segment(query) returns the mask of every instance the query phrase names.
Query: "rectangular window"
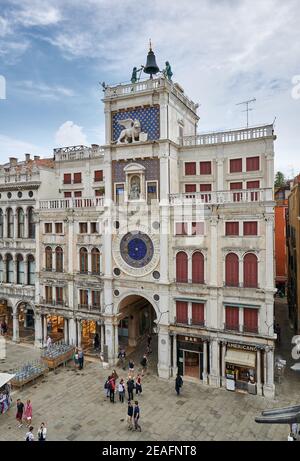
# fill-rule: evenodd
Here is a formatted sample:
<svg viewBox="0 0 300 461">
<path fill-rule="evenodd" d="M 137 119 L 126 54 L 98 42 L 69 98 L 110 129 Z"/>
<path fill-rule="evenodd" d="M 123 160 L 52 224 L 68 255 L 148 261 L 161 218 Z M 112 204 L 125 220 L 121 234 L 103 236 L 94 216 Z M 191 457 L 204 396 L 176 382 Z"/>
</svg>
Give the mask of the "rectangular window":
<svg viewBox="0 0 300 461">
<path fill-rule="evenodd" d="M 77 198 L 81 198 L 82 196 L 82 192 L 80 191 L 75 191 L 74 193 L 74 197 Z"/>
<path fill-rule="evenodd" d="M 95 197 L 102 197 L 104 194 L 104 190 L 98 189 L 100 190 L 95 190 Z"/>
<path fill-rule="evenodd" d="M 205 162 L 200 162 L 200 175 L 211 175 L 211 162 L 209 161 Z"/>
<path fill-rule="evenodd" d="M 71 179 L 71 174 L 64 174 L 64 184 L 71 184 L 72 178 Z"/>
<path fill-rule="evenodd" d="M 176 223 L 176 235 L 188 235 L 188 224 L 186 223 Z"/>
<path fill-rule="evenodd" d="M 257 189 L 257 191 L 260 187 L 260 181 L 250 181 L 248 182 L 247 183 L 247 189 L 249 190 L 253 189 Z M 258 201 L 259 199 L 259 192 L 251 192 L 251 201 Z"/>
<path fill-rule="evenodd" d="M 253 333 L 257 333 L 258 331 L 258 311 L 257 309 L 245 308 L 244 311 L 244 331 L 246 332 Z"/>
<path fill-rule="evenodd" d="M 147 183 L 147 203 L 150 204 L 152 200 L 157 200 L 158 196 L 157 191 L 157 183 L 155 182 L 151 182 Z"/>
<path fill-rule="evenodd" d="M 241 182 L 238 182 L 234 183 L 230 183 L 230 191 L 237 190 L 241 191 L 243 188 L 243 183 Z M 233 193 L 233 200 L 234 202 L 238 202 L 242 200 L 242 192 L 236 192 L 238 193 Z"/>
<path fill-rule="evenodd" d="M 79 173 L 74 173 L 74 184 L 78 184 L 82 182 L 81 173 L 81 172 Z"/>
<path fill-rule="evenodd" d="M 228 236 L 238 236 L 239 234 L 239 222 L 226 222 L 225 227 L 226 227 L 226 231 L 225 235 Z"/>
<path fill-rule="evenodd" d="M 58 304 L 62 304 L 63 302 L 63 288 L 61 287 L 56 287 L 56 303 Z"/>
<path fill-rule="evenodd" d="M 48 303 L 52 303 L 52 286 L 45 286 L 45 294 L 46 302 Z"/>
<path fill-rule="evenodd" d="M 97 182 L 103 181 L 103 170 L 96 170 L 94 173 L 94 181 Z"/>
<path fill-rule="evenodd" d="M 196 193 L 196 184 L 185 184 L 185 193 Z"/>
<path fill-rule="evenodd" d="M 256 222 L 244 222 L 243 225 L 243 232 L 244 236 L 257 236 L 258 234 L 258 223 Z"/>
<path fill-rule="evenodd" d="M 230 173 L 237 173 L 242 172 L 242 160 L 241 158 L 239 159 L 231 159 L 230 162 Z"/>
<path fill-rule="evenodd" d="M 211 198 L 211 194 L 208 192 L 211 192 L 212 188 L 212 185 L 210 184 L 200 184 L 200 192 L 205 192 L 202 194 L 201 195 L 201 200 L 203 200 L 207 203 L 210 202 Z M 208 193 L 205 193 L 206 191 Z"/>
<path fill-rule="evenodd" d="M 176 323 L 188 324 L 188 304 L 187 302 L 177 301 L 176 302 Z"/>
<path fill-rule="evenodd" d="M 63 227 L 62 223 L 55 223 L 55 233 L 58 234 L 62 234 L 63 232 Z"/>
<path fill-rule="evenodd" d="M 185 165 L 185 175 L 187 176 L 192 175 L 196 175 L 196 162 L 186 162 Z"/>
<path fill-rule="evenodd" d="M 100 291 L 92 291 L 92 304 L 93 308 L 100 308 Z"/>
<path fill-rule="evenodd" d="M 202 303 L 192 303 L 192 323 L 193 325 L 197 325 L 204 326 L 204 304 Z"/>
<path fill-rule="evenodd" d="M 87 222 L 83 223 L 79 223 L 79 233 L 82 234 L 86 234 L 88 231 L 88 226 Z"/>
<path fill-rule="evenodd" d="M 192 235 L 204 235 L 204 222 L 192 222 Z"/>
<path fill-rule="evenodd" d="M 239 329 L 239 308 L 237 307 L 226 307 L 225 310 L 225 328 L 228 330 L 238 331 Z"/>
<path fill-rule="evenodd" d="M 80 290 L 80 303 L 81 307 L 85 307 L 84 308 L 88 307 L 88 290 Z"/>
<path fill-rule="evenodd" d="M 98 223 L 96 222 L 91 222 L 90 225 L 90 233 L 93 234 L 97 234 L 99 233 L 98 228 Z"/>
<path fill-rule="evenodd" d="M 260 158 L 258 157 L 251 157 L 246 159 L 246 171 L 248 172 L 255 171 L 259 171 L 260 167 Z"/>
<path fill-rule="evenodd" d="M 119 204 L 123 204 L 124 202 L 124 184 L 117 184 L 116 187 L 116 203 Z"/>
<path fill-rule="evenodd" d="M 51 234 L 52 232 L 52 223 L 45 223 L 45 233 L 47 234 Z"/>
<path fill-rule="evenodd" d="M 64 198 L 71 198 L 72 196 L 72 192 L 64 192 Z"/>
</svg>

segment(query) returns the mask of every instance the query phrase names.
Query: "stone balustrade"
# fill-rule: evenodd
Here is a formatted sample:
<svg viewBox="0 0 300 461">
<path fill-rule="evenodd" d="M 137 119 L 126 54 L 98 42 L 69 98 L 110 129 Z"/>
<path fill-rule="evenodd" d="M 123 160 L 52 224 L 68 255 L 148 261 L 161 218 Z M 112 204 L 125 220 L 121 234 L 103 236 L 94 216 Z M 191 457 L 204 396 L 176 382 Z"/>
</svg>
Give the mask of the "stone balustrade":
<svg viewBox="0 0 300 461">
<path fill-rule="evenodd" d="M 91 208 L 102 207 L 104 203 L 104 197 L 95 197 L 93 198 L 66 198 L 62 199 L 44 200 L 40 200 L 38 203 L 38 210 L 62 210 L 82 208 Z"/>
<path fill-rule="evenodd" d="M 234 204 L 240 204 L 258 202 L 273 202 L 273 189 L 250 189 L 241 191 L 235 190 L 229 191 L 207 192 L 188 193 L 180 194 L 171 194 L 169 197 L 169 201 L 170 205 L 195 204 L 211 205 Z"/>
</svg>

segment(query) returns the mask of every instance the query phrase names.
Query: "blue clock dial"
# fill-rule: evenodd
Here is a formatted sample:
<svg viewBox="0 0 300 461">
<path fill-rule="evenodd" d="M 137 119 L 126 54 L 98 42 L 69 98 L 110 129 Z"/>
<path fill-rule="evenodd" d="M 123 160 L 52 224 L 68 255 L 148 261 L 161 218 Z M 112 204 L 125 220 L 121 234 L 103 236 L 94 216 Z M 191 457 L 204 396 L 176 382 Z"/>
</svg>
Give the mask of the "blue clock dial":
<svg viewBox="0 0 300 461">
<path fill-rule="evenodd" d="M 146 244 L 142 239 L 138 238 L 133 238 L 135 239 L 130 240 L 128 244 L 128 254 L 132 259 L 137 260 L 141 260 L 145 257 L 147 252 L 147 248 Z"/>
<path fill-rule="evenodd" d="M 124 236 L 121 241 L 120 245 L 120 249 L 121 255 L 124 261 L 130 266 L 136 268 L 140 268 L 146 266 L 152 259 L 154 251 L 153 243 L 149 236 L 141 232 L 137 232 L 135 233 L 129 233 Z"/>
</svg>

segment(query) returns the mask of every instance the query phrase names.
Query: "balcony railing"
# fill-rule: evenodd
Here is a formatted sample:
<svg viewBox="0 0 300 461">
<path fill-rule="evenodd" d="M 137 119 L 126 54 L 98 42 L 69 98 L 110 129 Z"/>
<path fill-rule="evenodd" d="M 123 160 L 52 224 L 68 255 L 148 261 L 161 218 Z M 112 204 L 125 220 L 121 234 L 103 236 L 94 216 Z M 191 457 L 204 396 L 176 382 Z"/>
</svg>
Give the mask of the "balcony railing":
<svg viewBox="0 0 300 461">
<path fill-rule="evenodd" d="M 176 324 L 182 326 L 189 327 L 187 326 L 193 327 L 205 328 L 205 321 L 199 321 L 192 319 L 177 319 L 176 315 L 174 318 L 174 324 Z"/>
<path fill-rule="evenodd" d="M 92 198 L 70 198 L 50 200 L 40 200 L 38 206 L 40 210 L 61 210 L 81 208 L 91 208 L 102 207 L 104 203 L 104 197 L 96 197 Z"/>
<path fill-rule="evenodd" d="M 40 304 L 54 307 L 58 306 L 59 307 L 67 307 L 67 302 L 62 300 L 47 299 L 41 298 L 40 300 Z"/>
<path fill-rule="evenodd" d="M 224 325 L 224 329 L 228 331 L 235 331 L 239 332 L 240 330 L 240 328 L 238 324 L 233 324 L 225 323 Z"/>
<path fill-rule="evenodd" d="M 94 158 L 98 158 L 104 155 L 104 149 L 97 145 L 92 145 L 92 147 L 88 147 L 83 145 L 76 146 L 72 146 L 54 149 L 54 153 L 55 161 L 69 161 L 89 159 Z"/>
<path fill-rule="evenodd" d="M 100 304 L 78 304 L 78 308 L 79 310 L 90 311 L 100 311 L 101 309 L 101 308 Z"/>
<path fill-rule="evenodd" d="M 273 193 L 272 189 L 248 189 L 250 190 L 232 191 L 224 191 L 201 193 L 202 192 L 193 193 L 171 194 L 169 196 L 169 201 L 171 205 L 184 205 L 182 204 L 191 205 L 210 204 L 214 205 L 231 204 L 239 204 L 261 202 L 273 202 Z"/>
<path fill-rule="evenodd" d="M 257 334 L 259 333 L 258 326 L 254 327 L 249 327 L 245 325 L 241 325 L 231 324 L 224 323 L 224 330 L 231 332 L 236 332 L 248 334 Z"/>
<path fill-rule="evenodd" d="M 180 146 L 188 147 L 219 144 L 238 142 L 245 141 L 261 139 L 275 136 L 274 135 L 274 125 L 265 125 L 263 126 L 242 129 L 225 131 L 208 133 L 191 136 L 185 136 L 179 139 Z"/>
</svg>

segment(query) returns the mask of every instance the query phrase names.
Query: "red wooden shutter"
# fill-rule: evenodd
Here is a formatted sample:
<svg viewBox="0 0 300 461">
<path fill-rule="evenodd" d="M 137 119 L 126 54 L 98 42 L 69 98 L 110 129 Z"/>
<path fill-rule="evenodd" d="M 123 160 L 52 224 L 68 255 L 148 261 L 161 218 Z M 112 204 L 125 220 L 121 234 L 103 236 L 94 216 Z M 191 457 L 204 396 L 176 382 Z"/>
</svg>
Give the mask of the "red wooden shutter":
<svg viewBox="0 0 300 461">
<path fill-rule="evenodd" d="M 233 253 L 231 253 L 226 256 L 225 267 L 225 278 L 226 286 L 233 287 L 238 287 L 239 285 L 239 260 L 237 255 Z"/>
<path fill-rule="evenodd" d="M 185 165 L 185 175 L 196 175 L 196 162 L 186 162 Z"/>
<path fill-rule="evenodd" d="M 76 184 L 81 183 L 81 172 L 79 173 L 74 173 L 74 183 Z"/>
<path fill-rule="evenodd" d="M 185 187 L 185 192 L 188 193 L 195 193 L 196 191 L 196 184 L 186 184 Z"/>
<path fill-rule="evenodd" d="M 203 192 L 210 192 L 212 189 L 212 185 L 210 184 L 200 184 L 200 191 Z"/>
<path fill-rule="evenodd" d="M 184 252 L 178 252 L 176 256 L 176 281 L 180 283 L 187 283 L 188 281 L 188 258 L 186 253 Z"/>
<path fill-rule="evenodd" d="M 238 236 L 239 234 L 239 222 L 226 222 L 226 236 Z"/>
<path fill-rule="evenodd" d="M 207 162 L 200 162 L 200 174 L 203 175 L 210 175 L 211 173 L 211 162 L 209 161 Z"/>
<path fill-rule="evenodd" d="M 176 235 L 187 235 L 188 231 L 188 228 L 187 223 L 176 223 Z"/>
<path fill-rule="evenodd" d="M 94 181 L 96 182 L 103 181 L 103 171 L 101 170 L 96 170 L 94 173 Z"/>
<path fill-rule="evenodd" d="M 256 255 L 250 253 L 244 256 L 244 287 L 251 288 L 257 288 L 258 286 L 258 263 Z"/>
<path fill-rule="evenodd" d="M 200 252 L 195 252 L 192 256 L 192 283 L 195 283 L 204 284 L 204 257 L 202 253 Z"/>
<path fill-rule="evenodd" d="M 204 235 L 204 222 L 192 222 L 192 235 Z"/>
<path fill-rule="evenodd" d="M 71 198 L 72 197 L 72 193 L 70 192 L 64 192 L 64 197 L 67 198 Z"/>
<path fill-rule="evenodd" d="M 230 307 L 226 306 L 225 311 L 225 321 L 226 329 L 233 330 L 239 330 L 239 308 L 237 307 Z"/>
<path fill-rule="evenodd" d="M 258 331 L 258 311 L 257 309 L 245 308 L 244 311 L 244 331 L 247 332 L 257 333 Z"/>
<path fill-rule="evenodd" d="M 204 320 L 205 322 L 204 315 L 204 304 L 202 303 L 192 303 L 192 324 L 195 325 L 204 325 Z"/>
<path fill-rule="evenodd" d="M 257 236 L 258 232 L 258 223 L 256 222 L 244 222 L 243 225 L 243 232 L 244 236 Z"/>
<path fill-rule="evenodd" d="M 246 170 L 247 172 L 252 171 L 259 171 L 260 167 L 260 158 L 258 157 L 251 157 L 246 159 Z"/>
<path fill-rule="evenodd" d="M 230 183 L 230 190 L 242 190 L 243 188 L 243 184 L 242 182 L 238 182 L 236 183 Z M 233 200 L 234 202 L 238 202 L 241 201 L 242 197 L 242 193 L 234 193 L 233 196 Z"/>
<path fill-rule="evenodd" d="M 242 159 L 231 159 L 230 162 L 230 173 L 233 173 L 242 172 Z"/>
<path fill-rule="evenodd" d="M 77 198 L 82 197 L 82 192 L 80 191 L 75 191 L 74 193 L 74 197 Z"/>
<path fill-rule="evenodd" d="M 258 181 L 250 181 L 248 182 L 247 183 L 247 189 L 259 189 L 260 187 L 260 182 Z M 252 193 L 251 194 L 251 201 L 258 201 L 258 192 L 254 192 Z"/>
<path fill-rule="evenodd" d="M 64 184 L 71 184 L 71 174 L 64 174 Z"/>
<path fill-rule="evenodd" d="M 187 324 L 188 322 L 188 303 L 186 302 L 180 301 L 176 301 L 176 322 L 179 323 Z"/>
</svg>

